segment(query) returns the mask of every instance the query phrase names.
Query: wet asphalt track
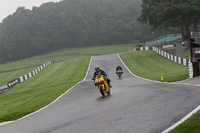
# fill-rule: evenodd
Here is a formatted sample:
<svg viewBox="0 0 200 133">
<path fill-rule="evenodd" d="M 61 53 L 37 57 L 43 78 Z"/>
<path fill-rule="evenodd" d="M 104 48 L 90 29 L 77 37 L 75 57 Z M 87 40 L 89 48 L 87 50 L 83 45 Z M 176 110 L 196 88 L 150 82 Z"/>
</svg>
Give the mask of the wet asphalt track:
<svg viewBox="0 0 200 133">
<path fill-rule="evenodd" d="M 117 55 L 105 55 L 103 56 L 96 56 L 92 58 L 91 66 L 86 80 L 75 87 L 53 104 L 41 111 L 21 120 L 0 127 L 0 133 L 160 133 L 178 121 L 190 112 L 200 104 L 200 87 L 176 84 L 159 83 L 140 79 L 133 76 L 128 72 L 122 64 Z M 92 77 L 95 65 L 98 65 L 107 72 L 108 76 L 111 80 L 112 87 L 110 96 L 102 97 L 98 89 L 93 84 Z M 118 79 L 115 73 L 115 67 L 120 63 L 124 70 L 124 74 L 121 80 Z"/>
</svg>

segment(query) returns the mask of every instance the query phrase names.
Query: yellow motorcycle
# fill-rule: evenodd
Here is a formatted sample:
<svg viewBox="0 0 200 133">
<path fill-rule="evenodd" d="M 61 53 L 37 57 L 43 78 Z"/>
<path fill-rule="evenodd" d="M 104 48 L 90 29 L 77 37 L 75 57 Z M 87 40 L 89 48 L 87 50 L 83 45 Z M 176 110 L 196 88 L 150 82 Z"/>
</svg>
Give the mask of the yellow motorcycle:
<svg viewBox="0 0 200 133">
<path fill-rule="evenodd" d="M 96 75 L 95 80 L 95 85 L 98 86 L 99 89 L 103 97 L 105 96 L 105 94 L 106 92 L 109 96 L 111 92 L 111 91 L 109 86 L 106 80 L 105 80 L 103 75 Z"/>
</svg>

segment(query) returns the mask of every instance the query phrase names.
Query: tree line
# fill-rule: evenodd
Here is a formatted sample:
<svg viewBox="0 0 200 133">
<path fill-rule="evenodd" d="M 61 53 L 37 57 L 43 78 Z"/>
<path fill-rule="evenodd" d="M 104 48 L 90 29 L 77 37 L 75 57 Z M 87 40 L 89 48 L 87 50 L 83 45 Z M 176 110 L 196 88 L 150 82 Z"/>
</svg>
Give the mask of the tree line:
<svg viewBox="0 0 200 133">
<path fill-rule="evenodd" d="M 157 29 L 167 29 L 170 27 L 179 27 L 182 35 L 183 39 L 188 40 L 191 38 L 191 30 L 195 32 L 198 32 L 198 24 L 200 24 L 200 0 L 183 0 L 185 1 L 179 0 L 142 0 L 142 8 L 141 13 L 138 19 L 141 23 L 145 23 L 149 24 L 152 28 Z"/>
<path fill-rule="evenodd" d="M 137 19 L 140 14 L 141 7 L 142 1 L 140 0 L 64 0 L 56 3 L 52 2 L 43 4 L 39 7 L 34 7 L 30 10 L 23 7 L 18 8 L 15 13 L 5 18 L 1 24 L 0 22 L 0 63 L 17 60 L 40 54 L 57 50 L 62 48 L 79 47 L 102 45 L 118 44 L 123 43 L 130 43 L 136 40 L 142 41 L 146 41 L 151 39 L 151 28 L 147 25 L 138 23 Z M 167 32 L 163 30 L 156 33 L 154 35 L 166 34 Z M 177 30 L 172 29 L 172 30 L 168 32 L 176 32 Z"/>
</svg>

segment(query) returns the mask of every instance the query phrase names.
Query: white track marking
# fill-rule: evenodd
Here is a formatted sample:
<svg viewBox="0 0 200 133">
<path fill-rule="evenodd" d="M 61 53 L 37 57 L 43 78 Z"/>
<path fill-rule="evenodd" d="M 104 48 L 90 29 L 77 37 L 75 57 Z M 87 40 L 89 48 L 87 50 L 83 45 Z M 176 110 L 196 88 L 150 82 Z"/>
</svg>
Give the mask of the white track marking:
<svg viewBox="0 0 200 133">
<path fill-rule="evenodd" d="M 187 115 L 179 121 L 161 133 L 166 133 L 172 130 L 185 121 L 195 113 L 200 110 L 200 104 L 197 108 L 192 111 Z M 119 58 L 123 64 L 129 72 L 130 73 L 134 76 L 140 79 L 150 81 L 159 83 L 174 84 L 175 84 L 190 85 L 192 84 L 185 83 L 181 83 L 175 82 L 173 83 L 161 82 L 148 79 L 142 78 L 132 73 L 124 63 L 120 57 L 119 54 L 117 54 Z M 199 84 L 195 84 L 194 86 L 200 86 Z"/>
<path fill-rule="evenodd" d="M 200 106 L 199 106 L 191 112 L 179 121 L 164 131 L 161 133 L 167 133 L 172 130 L 179 125 L 185 121 L 189 118 L 195 113 L 200 110 Z"/>
<path fill-rule="evenodd" d="M 160 83 L 166 83 L 166 82 L 162 82 L 148 79 L 140 77 L 132 73 L 122 60 L 119 55 L 120 54 L 116 54 L 118 55 L 118 57 L 122 63 L 129 72 L 129 73 L 138 78 L 143 80 L 155 82 Z M 167 84 L 168 84 L 169 83 L 167 83 Z"/>
</svg>

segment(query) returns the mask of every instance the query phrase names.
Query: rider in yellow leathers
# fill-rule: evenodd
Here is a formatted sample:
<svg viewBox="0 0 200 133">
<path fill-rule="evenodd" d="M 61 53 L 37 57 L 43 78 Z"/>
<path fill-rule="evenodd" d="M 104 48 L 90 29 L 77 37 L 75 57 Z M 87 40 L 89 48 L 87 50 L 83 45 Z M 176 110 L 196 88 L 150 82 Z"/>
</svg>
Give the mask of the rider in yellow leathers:
<svg viewBox="0 0 200 133">
<path fill-rule="evenodd" d="M 101 69 L 99 68 L 101 67 L 97 66 L 95 68 L 95 72 L 94 72 L 92 80 L 94 80 L 97 74 L 98 75 L 103 75 L 105 80 L 106 80 L 109 86 L 109 87 L 113 87 L 110 85 L 111 80 L 108 78 L 107 79 L 107 74 L 105 73 L 106 72 Z"/>
</svg>

